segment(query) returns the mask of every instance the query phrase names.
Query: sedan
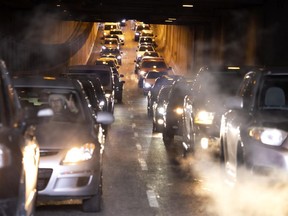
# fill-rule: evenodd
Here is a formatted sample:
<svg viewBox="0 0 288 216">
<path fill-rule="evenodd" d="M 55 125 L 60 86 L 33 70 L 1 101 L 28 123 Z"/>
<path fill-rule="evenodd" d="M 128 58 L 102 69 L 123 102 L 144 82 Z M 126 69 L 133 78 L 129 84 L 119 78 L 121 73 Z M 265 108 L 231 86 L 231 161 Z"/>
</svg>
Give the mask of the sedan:
<svg viewBox="0 0 288 216">
<path fill-rule="evenodd" d="M 104 147 L 105 138 L 102 132 L 101 124 L 107 124 L 112 123 L 114 119 L 112 114 L 108 112 L 101 112 L 95 113 L 80 81 L 67 78 L 45 77 L 40 76 L 34 77 L 26 77 L 19 78 L 14 79 L 15 88 L 19 94 L 20 99 L 28 101 L 32 107 L 36 110 L 42 107 L 51 107 L 54 113 L 52 118 L 48 121 L 39 121 L 36 126 L 36 137 L 39 141 L 40 149 L 40 157 L 38 183 L 38 200 L 60 200 L 81 199 L 84 212 L 97 212 L 101 210 L 102 188 L 102 158 Z"/>
<path fill-rule="evenodd" d="M 229 109 L 222 117 L 220 134 L 222 154 L 225 170 L 229 180 L 235 183 L 243 181 L 245 175 L 249 173 L 251 177 L 262 176 L 268 179 L 272 178 L 273 181 L 277 180 L 286 182 L 288 171 L 287 154 L 288 144 L 287 140 L 288 130 L 288 104 L 287 100 L 288 90 L 288 68 L 269 68 L 263 69 L 259 69 L 255 69 L 247 73 L 242 81 L 240 88 L 236 96 L 228 98 L 226 104 Z"/>
</svg>

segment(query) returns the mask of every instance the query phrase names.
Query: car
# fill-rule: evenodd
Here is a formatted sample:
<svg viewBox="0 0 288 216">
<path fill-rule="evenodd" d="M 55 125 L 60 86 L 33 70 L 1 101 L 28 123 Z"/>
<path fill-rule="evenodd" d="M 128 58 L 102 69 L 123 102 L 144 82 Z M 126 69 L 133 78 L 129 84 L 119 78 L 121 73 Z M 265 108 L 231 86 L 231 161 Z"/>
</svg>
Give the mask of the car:
<svg viewBox="0 0 288 216">
<path fill-rule="evenodd" d="M 110 38 L 106 37 L 103 42 L 103 47 L 102 45 L 101 51 L 105 50 L 106 49 L 119 49 L 120 51 L 120 45 L 117 39 L 115 38 Z"/>
<path fill-rule="evenodd" d="M 141 34 L 142 30 L 151 30 L 151 28 L 149 24 L 141 23 L 139 23 L 135 28 L 134 41 L 138 41 Z"/>
<path fill-rule="evenodd" d="M 163 117 L 163 121 L 162 138 L 165 145 L 166 146 L 173 146 L 174 142 L 174 136 L 182 136 L 182 128 L 183 106 L 183 102 L 184 98 L 187 94 L 191 87 L 193 82 L 193 77 L 191 77 L 187 75 L 175 80 L 172 85 L 171 91 L 169 93 L 168 99 L 164 105 L 163 105 L 166 112 L 164 116 Z"/>
<path fill-rule="evenodd" d="M 120 66 L 117 59 L 115 57 L 111 57 L 103 56 L 101 57 L 96 59 L 95 64 L 96 65 L 107 65 L 111 67 L 116 68 L 117 70 L 121 67 Z"/>
<path fill-rule="evenodd" d="M 156 51 L 154 47 L 150 45 L 141 45 L 137 47 L 136 52 L 136 57 L 135 62 L 139 62 L 139 60 L 143 55 L 146 52 L 154 52 Z M 135 73 L 137 73 L 136 68 L 137 68 L 137 64 L 135 67 Z"/>
<path fill-rule="evenodd" d="M 115 34 L 110 34 L 105 37 L 106 38 L 116 38 L 117 39 L 119 44 L 121 44 L 121 42 L 119 36 Z"/>
<path fill-rule="evenodd" d="M 1 75 L 0 80 L 1 89 L 0 91 L 1 97 L 0 110 L 1 108 L 0 129 L 0 174 L 1 178 L 0 185 L 0 203 L 1 215 L 26 216 L 30 216 L 35 215 L 36 202 L 37 196 L 37 187 L 38 167 L 40 159 L 40 152 L 38 139 L 36 137 L 36 130 L 34 122 L 30 119 L 35 119 L 42 120 L 47 118 L 52 115 L 52 109 L 40 109 L 35 112 L 22 104 L 15 89 L 13 81 L 4 61 L 0 59 L 0 71 Z"/>
<path fill-rule="evenodd" d="M 110 35 L 117 35 L 120 41 L 121 45 L 124 45 L 125 43 L 125 36 L 122 30 L 123 29 L 111 29 L 110 31 Z"/>
<path fill-rule="evenodd" d="M 99 79 L 104 90 L 108 105 L 108 111 L 112 113 L 114 113 L 115 96 L 115 89 L 114 76 L 113 71 L 111 67 L 107 65 L 69 65 L 67 69 L 67 70 L 62 74 L 66 76 L 73 77 L 84 76 L 90 79 Z"/>
<path fill-rule="evenodd" d="M 288 105 L 287 101 L 288 89 L 288 69 L 285 67 L 268 67 L 267 66 L 253 69 L 246 73 L 235 96 L 227 98 L 225 104 L 229 110 L 223 114 L 221 119 L 220 140 L 223 165 L 227 179 L 232 183 L 243 183 L 246 175 L 251 180 L 255 177 L 259 176 L 273 181 L 286 183 L 287 171 L 287 153 L 286 149 L 287 143 L 287 121 Z"/>
<path fill-rule="evenodd" d="M 139 65 L 139 68 L 137 73 L 138 75 L 138 86 L 139 88 L 143 88 L 143 81 L 144 77 L 148 71 L 152 71 L 152 70 L 160 72 L 164 72 L 163 71 L 167 72 L 167 74 L 171 74 L 172 72 L 171 73 L 172 68 L 166 64 L 165 59 L 161 57 L 154 57 L 152 58 L 142 59 Z"/>
<path fill-rule="evenodd" d="M 111 67 L 113 71 L 115 88 L 115 98 L 117 102 L 118 103 L 122 103 L 123 95 L 123 90 L 125 82 L 123 79 L 124 75 L 125 74 L 119 74 L 118 68 L 120 67 L 118 64 L 117 59 L 113 57 L 102 57 L 97 59 L 96 60 L 95 65 L 107 65 Z"/>
<path fill-rule="evenodd" d="M 146 97 L 148 93 L 151 88 L 155 83 L 156 79 L 162 76 L 167 75 L 168 75 L 168 72 L 166 71 L 160 71 L 160 72 L 156 70 L 151 70 L 153 71 L 148 71 L 144 77 L 143 80 L 143 93 Z"/>
<path fill-rule="evenodd" d="M 173 75 L 169 74 L 171 75 L 164 75 L 160 77 L 158 77 L 155 81 L 155 82 L 151 87 L 147 94 L 147 113 L 148 117 L 153 117 L 152 107 L 154 103 L 158 96 L 158 94 L 161 88 L 166 85 L 170 85 L 177 79 L 181 77 L 181 75 Z"/>
<path fill-rule="evenodd" d="M 161 87 L 158 94 L 156 98 L 151 106 L 152 118 L 152 125 L 153 123 L 152 129 L 153 133 L 158 132 L 162 132 L 163 128 L 164 118 L 165 113 L 166 115 L 166 110 L 164 104 L 167 104 L 168 99 L 170 91 L 172 87 L 172 84 L 162 85 Z"/>
<path fill-rule="evenodd" d="M 154 35 L 153 30 L 142 30 L 140 37 L 141 36 L 149 36 L 153 38 L 155 41 L 155 38 L 158 36 Z"/>
<path fill-rule="evenodd" d="M 110 30 L 114 29 L 118 29 L 121 28 L 119 22 L 105 22 L 103 25 L 103 34 L 102 38 L 105 39 L 106 36 L 110 34 Z"/>
<path fill-rule="evenodd" d="M 149 36 L 140 36 L 138 42 L 138 46 L 143 45 L 150 45 L 154 47 L 155 48 L 157 47 L 155 41 L 153 37 Z"/>
<path fill-rule="evenodd" d="M 224 100 L 228 97 L 236 94 L 244 75 L 245 67 L 220 65 L 210 65 L 201 67 L 196 76 L 191 89 L 185 97 L 183 101 L 183 127 L 182 134 L 184 155 L 195 154 L 193 155 L 206 153 L 213 158 L 218 158 L 220 151 L 219 139 L 220 133 L 220 122 L 221 116 L 225 111 Z M 203 88 L 204 84 L 206 88 Z"/>
<path fill-rule="evenodd" d="M 79 80 L 65 77 L 24 76 L 26 77 L 15 77 L 14 82 L 15 87 L 21 99 L 29 101 L 36 111 L 40 107 L 50 107 L 53 111 L 53 117 L 48 121 L 39 121 L 36 125 L 36 137 L 39 141 L 40 149 L 40 153 L 39 172 L 37 184 L 37 201 L 82 199 L 82 208 L 84 212 L 97 212 L 101 210 L 102 190 L 102 170 L 103 162 L 102 160 L 105 138 L 102 132 L 101 124 L 111 124 L 114 120 L 113 114 L 106 112 L 100 112 L 95 113 L 86 94 L 82 84 Z"/>
<path fill-rule="evenodd" d="M 100 54 L 101 57 L 113 57 L 117 59 L 119 65 L 122 65 L 122 56 L 123 52 L 116 48 L 117 49 L 111 48 L 113 49 L 106 49 L 101 51 Z"/>
</svg>

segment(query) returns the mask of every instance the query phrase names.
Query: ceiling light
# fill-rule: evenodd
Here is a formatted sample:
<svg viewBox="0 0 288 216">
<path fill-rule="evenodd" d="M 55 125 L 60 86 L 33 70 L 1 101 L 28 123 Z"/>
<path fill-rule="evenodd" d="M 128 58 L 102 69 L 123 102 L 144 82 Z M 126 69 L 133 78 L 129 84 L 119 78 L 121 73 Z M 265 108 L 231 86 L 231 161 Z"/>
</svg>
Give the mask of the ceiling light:
<svg viewBox="0 0 288 216">
<path fill-rule="evenodd" d="M 175 21 L 177 19 L 175 18 L 168 18 L 168 20 Z"/>
<path fill-rule="evenodd" d="M 165 20 L 165 22 L 170 22 L 170 23 L 174 21 L 167 19 L 169 20 Z"/>
<path fill-rule="evenodd" d="M 183 4 L 182 7 L 187 7 L 192 8 L 194 6 L 190 4 Z"/>
</svg>

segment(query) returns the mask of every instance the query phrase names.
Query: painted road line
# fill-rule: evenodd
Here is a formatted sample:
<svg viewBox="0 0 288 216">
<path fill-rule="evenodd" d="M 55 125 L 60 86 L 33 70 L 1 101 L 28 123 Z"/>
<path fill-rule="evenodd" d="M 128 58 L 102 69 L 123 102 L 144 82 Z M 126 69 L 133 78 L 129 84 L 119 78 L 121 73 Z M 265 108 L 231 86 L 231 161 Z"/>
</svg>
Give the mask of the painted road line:
<svg viewBox="0 0 288 216">
<path fill-rule="evenodd" d="M 148 190 L 146 191 L 148 200 L 150 207 L 154 207 L 158 208 L 159 206 L 155 192 L 152 190 Z"/>
</svg>

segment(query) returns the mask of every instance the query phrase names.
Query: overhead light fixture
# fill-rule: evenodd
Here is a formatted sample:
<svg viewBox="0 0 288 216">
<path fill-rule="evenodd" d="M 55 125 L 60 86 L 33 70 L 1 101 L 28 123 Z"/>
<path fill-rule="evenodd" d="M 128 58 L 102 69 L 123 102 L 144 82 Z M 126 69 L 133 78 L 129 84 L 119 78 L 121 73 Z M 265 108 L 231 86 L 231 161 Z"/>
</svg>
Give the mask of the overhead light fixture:
<svg viewBox="0 0 288 216">
<path fill-rule="evenodd" d="M 168 22 L 172 23 L 173 21 L 168 19 L 164 21 L 167 22 L 168 24 Z"/>
<path fill-rule="evenodd" d="M 175 18 L 168 18 L 168 20 L 175 21 L 177 19 Z"/>
<path fill-rule="evenodd" d="M 182 7 L 192 8 L 194 6 L 191 4 L 183 4 Z"/>
</svg>

